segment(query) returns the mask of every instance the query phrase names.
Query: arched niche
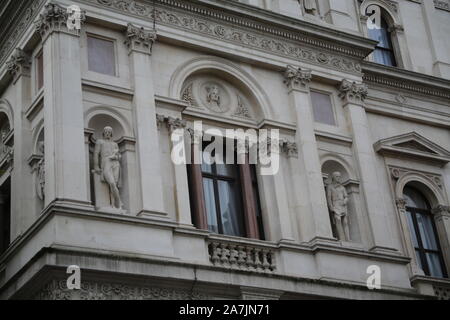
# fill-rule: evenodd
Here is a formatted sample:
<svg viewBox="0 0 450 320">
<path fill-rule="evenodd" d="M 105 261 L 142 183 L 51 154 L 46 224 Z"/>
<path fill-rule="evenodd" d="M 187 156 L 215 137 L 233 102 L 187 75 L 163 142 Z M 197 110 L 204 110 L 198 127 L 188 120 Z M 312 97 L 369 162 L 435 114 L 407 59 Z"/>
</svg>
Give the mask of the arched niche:
<svg viewBox="0 0 450 320">
<path fill-rule="evenodd" d="M 0 99 L 0 114 L 2 114 L 2 119 L 1 121 L 2 123 L 7 122 L 9 125 L 11 130 L 13 129 L 14 121 L 14 117 L 13 119 L 14 114 L 13 113 L 13 109 L 11 105 L 8 101 L 4 99 Z"/>
<path fill-rule="evenodd" d="M 341 175 L 342 184 L 345 188 L 348 196 L 348 217 L 350 233 L 350 241 L 362 243 L 360 222 L 364 221 L 363 213 L 361 209 L 361 200 L 359 183 L 354 172 L 346 161 L 335 155 L 326 155 L 322 157 L 322 172 L 324 179 L 324 183 L 326 188 L 326 192 L 332 182 L 332 174 L 338 171 Z M 334 222 L 332 213 L 330 210 L 330 217 L 333 233 L 336 238 L 338 238 L 336 226 Z"/>
<path fill-rule="evenodd" d="M 218 115 L 257 122 L 258 123 L 264 119 L 271 116 L 270 111 L 271 110 L 270 101 L 264 90 L 258 83 L 249 73 L 225 59 L 212 56 L 202 56 L 191 60 L 178 67 L 171 79 L 169 87 L 169 97 L 176 99 L 181 99 L 189 102 L 193 107 L 197 106 L 208 112 Z M 223 96 L 224 107 L 218 106 L 210 105 L 208 99 L 208 87 L 212 89 L 215 85 Z M 248 117 L 246 114 L 246 109 L 248 110 Z"/>
<path fill-rule="evenodd" d="M 131 137 L 133 136 L 132 132 L 131 127 L 128 121 L 121 113 L 116 111 L 109 107 L 105 106 L 98 106 L 90 109 L 85 115 L 85 124 L 86 128 L 93 130 L 93 138 L 96 139 L 101 138 L 104 127 L 109 126 L 113 128 L 114 134 L 114 140 L 118 140 L 124 136 Z"/>
</svg>

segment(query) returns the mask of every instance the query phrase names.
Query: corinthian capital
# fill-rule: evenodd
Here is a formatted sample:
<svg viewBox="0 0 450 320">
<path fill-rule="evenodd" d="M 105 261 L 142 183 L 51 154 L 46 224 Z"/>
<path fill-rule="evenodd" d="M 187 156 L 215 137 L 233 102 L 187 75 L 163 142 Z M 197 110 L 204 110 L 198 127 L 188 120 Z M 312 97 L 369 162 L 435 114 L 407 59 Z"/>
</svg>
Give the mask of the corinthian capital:
<svg viewBox="0 0 450 320">
<path fill-rule="evenodd" d="M 443 205 L 439 205 L 432 209 L 432 213 L 434 214 L 436 218 L 445 217 L 450 217 L 450 206 Z"/>
<path fill-rule="evenodd" d="M 170 133 L 173 133 L 175 130 L 180 129 L 184 129 L 186 126 L 186 121 L 178 118 L 168 117 L 167 120 L 167 127 Z"/>
<path fill-rule="evenodd" d="M 358 83 L 347 80 L 344 79 L 340 85 L 339 90 L 340 92 L 339 97 L 343 99 L 347 102 L 361 104 L 359 103 L 363 103 L 366 98 L 368 94 L 368 88 L 365 84 L 361 83 Z"/>
<path fill-rule="evenodd" d="M 136 51 L 152 55 L 152 49 L 153 45 L 157 38 L 157 34 L 156 30 L 148 30 L 141 27 L 135 26 L 130 23 L 127 28 L 125 45 L 128 47 L 130 54 L 132 51 Z"/>
<path fill-rule="evenodd" d="M 49 3 L 45 5 L 43 12 L 36 23 L 36 29 L 43 39 L 53 32 L 65 32 L 70 33 L 75 35 L 79 35 L 79 31 L 82 25 L 86 20 L 85 11 L 81 10 L 77 11 L 73 7 L 65 8 L 57 4 Z"/>
<path fill-rule="evenodd" d="M 7 69 L 14 79 L 14 82 L 20 76 L 24 74 L 25 74 L 29 75 L 31 62 L 29 55 L 27 55 L 22 49 L 16 48 L 10 60 L 6 63 L 7 67 Z"/>
<path fill-rule="evenodd" d="M 291 91 L 293 89 L 300 90 L 304 90 L 308 89 L 308 86 L 312 79 L 311 70 L 296 68 L 290 65 L 288 65 L 284 73 L 284 78 L 285 78 L 284 82 L 288 87 Z"/>
</svg>

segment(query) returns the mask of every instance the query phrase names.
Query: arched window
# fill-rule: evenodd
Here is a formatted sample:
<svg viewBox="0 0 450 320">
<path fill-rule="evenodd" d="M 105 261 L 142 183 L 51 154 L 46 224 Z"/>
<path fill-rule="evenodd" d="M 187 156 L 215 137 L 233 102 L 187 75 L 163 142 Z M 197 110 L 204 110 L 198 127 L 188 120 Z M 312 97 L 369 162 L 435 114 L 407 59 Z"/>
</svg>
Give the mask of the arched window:
<svg viewBox="0 0 450 320">
<path fill-rule="evenodd" d="M 372 27 L 368 29 L 369 38 L 373 40 L 378 41 L 378 43 L 373 54 L 374 60 L 377 63 L 382 64 L 388 66 L 397 66 L 392 43 L 392 36 L 389 30 L 389 26 L 385 19 L 381 16 L 379 25 L 372 25 Z"/>
<path fill-rule="evenodd" d="M 404 190 L 404 197 L 406 201 L 407 218 L 412 239 L 415 249 L 417 260 L 419 265 L 426 275 L 441 278 L 447 277 L 446 270 L 434 222 L 429 203 L 423 195 L 417 190 L 411 187 L 406 187 Z"/>
</svg>

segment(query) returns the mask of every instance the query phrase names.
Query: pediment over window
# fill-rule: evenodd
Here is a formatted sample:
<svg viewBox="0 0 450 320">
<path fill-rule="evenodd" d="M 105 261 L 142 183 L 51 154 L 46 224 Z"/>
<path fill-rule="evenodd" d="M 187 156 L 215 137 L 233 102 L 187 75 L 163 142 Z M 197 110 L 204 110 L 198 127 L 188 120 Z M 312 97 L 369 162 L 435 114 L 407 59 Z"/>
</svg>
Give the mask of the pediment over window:
<svg viewBox="0 0 450 320">
<path fill-rule="evenodd" d="M 407 158 L 417 160 L 421 160 L 436 163 L 443 166 L 450 162 L 450 152 L 437 144 L 429 140 L 415 132 L 412 132 L 407 134 L 396 136 L 381 140 L 374 144 L 374 148 L 378 153 L 395 157 Z"/>
</svg>

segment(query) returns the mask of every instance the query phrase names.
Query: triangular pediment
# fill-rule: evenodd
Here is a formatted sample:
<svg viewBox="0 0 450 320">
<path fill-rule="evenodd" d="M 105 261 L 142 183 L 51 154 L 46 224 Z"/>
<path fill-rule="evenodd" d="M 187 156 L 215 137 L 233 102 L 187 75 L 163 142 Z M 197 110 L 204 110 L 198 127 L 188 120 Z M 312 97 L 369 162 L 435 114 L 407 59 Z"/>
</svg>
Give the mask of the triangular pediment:
<svg viewBox="0 0 450 320">
<path fill-rule="evenodd" d="M 400 157 L 406 157 L 418 160 L 426 160 L 444 165 L 450 162 L 450 152 L 437 144 L 415 132 L 396 136 L 378 141 L 374 146 L 376 151 L 381 154 Z"/>
</svg>

